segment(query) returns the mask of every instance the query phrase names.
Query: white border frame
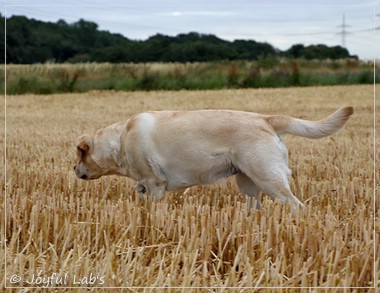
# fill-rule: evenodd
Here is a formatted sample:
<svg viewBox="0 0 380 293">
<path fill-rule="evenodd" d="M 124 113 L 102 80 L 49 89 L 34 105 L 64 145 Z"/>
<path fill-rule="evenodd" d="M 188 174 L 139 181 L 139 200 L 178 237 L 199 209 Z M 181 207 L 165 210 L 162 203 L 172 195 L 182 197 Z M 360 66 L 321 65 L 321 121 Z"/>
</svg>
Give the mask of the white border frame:
<svg viewBox="0 0 380 293">
<path fill-rule="evenodd" d="M 4 289 L 11 289 L 31 288 L 42 289 L 48 288 L 61 289 L 172 289 L 247 289 L 323 289 L 374 289 L 379 288 L 376 282 L 377 278 L 376 263 L 376 187 L 376 101 L 376 52 L 374 52 L 373 59 L 373 68 L 374 80 L 373 89 L 374 93 L 373 110 L 373 155 L 374 159 L 373 168 L 373 179 L 374 183 L 373 190 L 373 234 L 374 246 L 373 251 L 374 255 L 373 280 L 373 286 L 369 287 L 260 287 L 226 287 L 222 286 L 204 287 L 162 287 L 146 286 L 140 287 L 136 286 L 118 287 L 95 286 L 89 287 L 78 286 L 76 287 L 71 286 L 69 287 L 57 286 L 53 287 L 33 286 L 7 286 L 9 279 L 7 272 L 6 215 L 7 183 L 7 137 L 6 133 L 7 119 L 7 57 L 7 7 L 44 7 L 48 6 L 53 7 L 101 7 L 105 6 L 110 7 L 132 7 L 171 6 L 175 7 L 182 6 L 215 6 L 216 4 L 177 5 L 173 4 L 162 5 L 156 4 L 148 4 L 140 5 L 136 4 L 124 5 L 68 5 L 61 4 L 41 5 L 12 5 L 4 4 L 5 10 L 4 20 L 5 24 L 4 47 L 4 103 L 4 162 L 5 166 L 4 171 L 4 235 L 4 239 L 3 243 L 4 247 Z M 313 4 L 297 5 L 275 4 L 270 5 L 252 4 L 232 5 L 234 4 L 222 4 L 217 7 L 242 6 L 288 6 L 292 7 L 297 6 L 347 6 L 362 6 L 362 4 L 354 5 L 326 5 L 321 4 L 317 5 Z M 373 0 L 373 32 L 376 33 L 376 4 Z"/>
</svg>

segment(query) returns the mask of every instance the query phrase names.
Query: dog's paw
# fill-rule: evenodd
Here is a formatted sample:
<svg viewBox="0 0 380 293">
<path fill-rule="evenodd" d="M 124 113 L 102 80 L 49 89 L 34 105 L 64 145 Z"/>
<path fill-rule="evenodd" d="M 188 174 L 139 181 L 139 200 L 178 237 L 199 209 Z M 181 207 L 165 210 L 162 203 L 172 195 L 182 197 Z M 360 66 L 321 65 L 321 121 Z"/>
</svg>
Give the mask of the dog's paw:
<svg viewBox="0 0 380 293">
<path fill-rule="evenodd" d="M 145 195 L 146 191 L 147 192 L 146 188 L 143 184 L 139 183 L 138 183 L 136 187 L 136 192 L 137 190 L 138 194 L 142 196 Z"/>
</svg>

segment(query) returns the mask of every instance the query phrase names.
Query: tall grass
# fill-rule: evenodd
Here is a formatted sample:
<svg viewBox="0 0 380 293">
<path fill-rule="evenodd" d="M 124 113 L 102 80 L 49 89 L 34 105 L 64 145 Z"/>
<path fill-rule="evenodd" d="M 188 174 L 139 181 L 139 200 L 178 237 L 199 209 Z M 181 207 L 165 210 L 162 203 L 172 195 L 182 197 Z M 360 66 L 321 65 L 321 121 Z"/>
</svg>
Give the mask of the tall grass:
<svg viewBox="0 0 380 293">
<path fill-rule="evenodd" d="M 56 64 L 34 65 L 7 65 L 7 94 L 23 94 L 28 93 L 45 94 L 75 92 L 85 92 L 91 90 L 121 90 L 125 91 L 174 90 L 187 89 L 191 90 L 237 88 L 257 88 L 303 86 L 328 85 L 367 84 L 373 83 L 373 66 L 369 63 L 349 60 L 343 61 L 327 61 L 321 62 L 297 60 L 280 60 L 271 58 L 253 62 L 246 62 L 242 61 L 232 62 L 194 63 L 182 64 L 178 63 L 166 64 Z"/>
<path fill-rule="evenodd" d="M 2 270 L 6 266 L 6 285 L 32 287 L 27 281 L 38 275 L 48 277 L 55 273 L 67 277 L 67 283 L 57 287 L 78 287 L 74 280 L 95 278 L 94 284 L 84 283 L 81 287 L 147 287 L 146 292 L 158 292 L 153 287 L 178 287 L 177 291 L 188 292 L 187 287 L 236 288 L 287 287 L 371 287 L 380 285 L 374 271 L 379 272 L 379 242 L 375 243 L 374 232 L 379 237 L 379 197 L 373 198 L 374 175 L 379 183 L 380 173 L 373 174 L 372 87 L 368 86 L 331 87 L 247 90 L 156 92 L 119 92 L 95 91 L 83 94 L 39 95 L 7 96 L 7 165 L 6 197 L 1 197 L 0 226 L 3 243 L 0 260 Z M 77 180 L 72 169 L 75 159 L 75 143 L 77 135 L 126 119 L 132 114 L 146 110 L 220 108 L 293 115 L 302 118 L 318 119 L 324 117 L 341 105 L 354 105 L 355 114 L 343 130 L 334 136 L 320 140 L 309 140 L 297 137 L 285 137 L 290 153 L 290 166 L 293 171 L 291 186 L 293 191 L 306 206 L 304 210 L 292 213 L 288 206 L 282 206 L 265 197 L 262 211 L 247 212 L 245 199 L 238 193 L 233 179 L 214 186 L 193 187 L 186 193 L 171 193 L 162 201 L 152 204 L 139 201 L 135 194 L 134 181 L 120 177 L 107 177 L 88 182 Z M 22 278 L 19 282 L 11 284 L 9 279 L 16 274 Z M 374 231 L 374 210 L 377 226 Z M 0 283 L 5 286 L 3 277 Z"/>
</svg>

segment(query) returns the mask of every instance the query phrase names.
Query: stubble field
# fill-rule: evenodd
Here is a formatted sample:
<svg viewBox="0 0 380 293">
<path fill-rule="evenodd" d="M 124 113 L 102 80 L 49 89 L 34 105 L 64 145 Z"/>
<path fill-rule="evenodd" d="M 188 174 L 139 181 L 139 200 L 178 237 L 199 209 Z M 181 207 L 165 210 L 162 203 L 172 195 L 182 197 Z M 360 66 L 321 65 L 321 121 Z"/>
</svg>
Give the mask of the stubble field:
<svg viewBox="0 0 380 293">
<path fill-rule="evenodd" d="M 6 155 L 6 196 L 2 197 L 0 226 L 2 238 L 0 265 L 6 273 L 0 284 L 9 287 L 34 287 L 46 285 L 61 287 L 145 287 L 146 292 L 157 291 L 157 287 L 171 287 L 173 292 L 179 291 L 188 292 L 190 287 L 206 291 L 234 287 L 250 292 L 252 288 L 266 287 L 264 291 L 273 292 L 269 287 L 379 287 L 379 252 L 379 241 L 375 244 L 374 236 L 379 237 L 379 193 L 374 199 L 374 177 L 379 182 L 379 170 L 374 175 L 373 153 L 373 86 L 336 86 L 303 88 L 240 90 L 157 92 L 91 92 L 84 94 L 31 95 L 7 96 Z M 355 112 L 344 129 L 336 135 L 319 140 L 288 136 L 284 137 L 289 150 L 292 173 L 291 187 L 293 192 L 305 205 L 305 209 L 292 213 L 289 208 L 264 197 L 263 210 L 247 212 L 245 199 L 238 193 L 233 178 L 213 186 L 194 187 L 184 193 L 169 193 L 165 199 L 153 204 L 143 203 L 136 198 L 134 182 L 123 177 L 106 177 L 95 181 L 85 182 L 77 179 L 73 171 L 76 155 L 76 137 L 82 134 L 128 118 L 132 114 L 149 110 L 174 109 L 232 109 L 274 114 L 282 114 L 316 120 L 324 117 L 343 105 L 354 105 Z M 331 292 L 341 292 L 337 289 L 330 288 Z"/>
</svg>

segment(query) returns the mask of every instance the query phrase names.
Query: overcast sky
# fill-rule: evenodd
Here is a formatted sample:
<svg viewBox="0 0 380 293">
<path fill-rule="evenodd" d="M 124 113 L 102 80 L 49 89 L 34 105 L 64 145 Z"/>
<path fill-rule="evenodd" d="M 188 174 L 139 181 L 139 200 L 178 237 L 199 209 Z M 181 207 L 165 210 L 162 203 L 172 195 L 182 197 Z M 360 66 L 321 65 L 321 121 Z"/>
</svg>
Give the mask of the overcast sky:
<svg viewBox="0 0 380 293">
<path fill-rule="evenodd" d="M 299 43 L 306 45 L 322 43 L 331 46 L 342 45 L 342 23 L 344 14 L 346 26 L 345 43 L 351 54 L 357 55 L 362 59 L 380 58 L 380 1 L 350 0 L 345 1 L 329 0 L 310 1 L 290 0 L 277 1 L 271 0 L 240 0 L 234 1 L 216 0 L 191 1 L 175 0 L 138 1 L 132 0 L 109 0 L 105 6 L 103 0 L 84 0 L 80 1 L 74 0 L 3 0 L 3 4 L 0 8 L 1 14 L 7 17 L 14 15 L 22 15 L 40 20 L 55 22 L 61 18 L 70 23 L 83 19 L 95 22 L 99 25 L 99 29 L 121 34 L 131 39 L 143 40 L 155 34 L 160 33 L 172 36 L 193 31 L 208 34 L 214 34 L 223 39 L 229 40 L 242 39 L 250 39 L 262 42 L 267 42 L 282 50 L 288 49 L 291 45 Z"/>
</svg>

